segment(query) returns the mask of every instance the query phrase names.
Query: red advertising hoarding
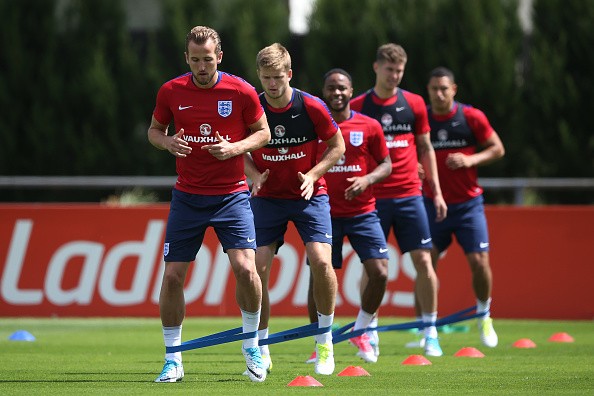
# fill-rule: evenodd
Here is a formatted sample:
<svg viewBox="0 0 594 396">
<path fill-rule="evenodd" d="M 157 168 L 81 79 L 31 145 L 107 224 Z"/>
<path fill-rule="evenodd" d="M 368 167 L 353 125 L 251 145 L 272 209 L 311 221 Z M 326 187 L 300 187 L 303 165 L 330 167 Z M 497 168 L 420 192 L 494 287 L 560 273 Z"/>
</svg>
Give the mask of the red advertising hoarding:
<svg viewBox="0 0 594 396">
<path fill-rule="evenodd" d="M 114 207 L 95 204 L 6 204 L 0 206 L 0 316 L 66 317 L 79 316 L 158 316 L 158 298 L 163 267 L 162 251 L 168 210 L 167 204 L 132 207 Z M 487 206 L 491 244 L 491 263 L 494 276 L 493 315 L 500 318 L 594 319 L 593 285 L 594 281 L 594 207 L 506 207 Z M 189 271 L 185 287 L 187 316 L 234 316 L 239 314 L 235 299 L 233 273 L 214 233 L 209 229 L 203 245 Z M 274 261 L 269 291 L 272 305 L 272 315 L 307 315 L 306 301 L 309 270 L 305 263 L 304 247 L 294 228 L 290 226 L 283 246 Z M 440 317 L 475 304 L 469 269 L 458 245 L 451 247 L 439 265 L 438 274 L 440 280 L 439 309 Z M 390 255 L 388 288 L 380 311 L 387 316 L 413 316 L 413 286 L 415 271 L 408 255 L 400 255 L 392 235 L 389 241 Z M 355 316 L 359 307 L 358 282 L 363 268 L 349 244 L 345 242 L 343 270 L 338 271 L 339 288 L 336 316 Z"/>
</svg>

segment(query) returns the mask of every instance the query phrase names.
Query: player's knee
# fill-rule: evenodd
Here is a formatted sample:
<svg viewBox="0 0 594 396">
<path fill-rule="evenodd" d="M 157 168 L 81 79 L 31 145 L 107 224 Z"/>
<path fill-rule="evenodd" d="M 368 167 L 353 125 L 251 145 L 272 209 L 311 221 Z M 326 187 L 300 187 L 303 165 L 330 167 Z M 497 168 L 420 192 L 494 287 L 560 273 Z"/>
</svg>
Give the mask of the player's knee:
<svg viewBox="0 0 594 396">
<path fill-rule="evenodd" d="M 388 277 L 387 262 L 386 260 L 375 260 L 371 262 L 366 267 L 366 271 L 370 281 L 375 285 L 383 285 L 387 284 Z M 383 261 L 386 261 L 385 266 Z"/>
<path fill-rule="evenodd" d="M 246 266 L 240 265 L 242 266 L 237 266 L 234 270 L 235 277 L 237 282 L 242 284 L 254 282 L 256 278 L 259 278 L 258 272 L 252 267 Z"/>
<path fill-rule="evenodd" d="M 475 252 L 468 255 L 468 258 L 471 269 L 474 272 L 482 272 L 489 271 L 490 268 L 489 263 L 489 259 L 488 252 Z"/>
<path fill-rule="evenodd" d="M 326 272 L 334 271 L 330 260 L 316 259 L 318 260 L 314 260 L 310 261 L 310 266 L 311 274 L 314 276 L 320 275 L 318 274 L 322 273 L 328 273 Z"/>
<path fill-rule="evenodd" d="M 169 290 L 173 290 L 183 288 L 184 282 L 184 275 L 176 271 L 166 271 L 163 277 L 163 286 Z"/>
<path fill-rule="evenodd" d="M 373 280 L 377 283 L 382 285 L 386 285 L 388 280 L 388 275 L 387 270 L 384 270 L 380 268 L 373 276 Z"/>
</svg>

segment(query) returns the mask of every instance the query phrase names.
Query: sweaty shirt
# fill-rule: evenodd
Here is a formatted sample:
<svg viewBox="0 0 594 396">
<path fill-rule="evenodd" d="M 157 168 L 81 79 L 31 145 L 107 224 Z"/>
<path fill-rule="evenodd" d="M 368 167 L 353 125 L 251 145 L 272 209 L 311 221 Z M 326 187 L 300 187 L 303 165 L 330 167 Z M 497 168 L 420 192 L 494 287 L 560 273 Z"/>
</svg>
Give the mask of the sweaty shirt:
<svg viewBox="0 0 594 396">
<path fill-rule="evenodd" d="M 176 169 L 178 176 L 175 188 L 184 192 L 203 195 L 223 195 L 248 189 L 244 172 L 243 156 L 239 155 L 223 161 L 219 160 L 206 151 L 201 149 L 202 145 L 217 144 L 216 131 L 225 139 L 231 142 L 241 141 L 250 133 L 248 126 L 258 121 L 263 113 L 255 88 L 241 78 L 219 71 L 218 79 L 213 87 L 205 89 L 197 87 L 193 82 L 191 73 L 184 74 L 163 84 L 159 90 L 153 115 L 160 124 L 168 125 L 173 119 L 176 133 L 183 127 L 185 133 L 182 137 L 193 150 L 186 158 L 176 158 Z"/>
<path fill-rule="evenodd" d="M 431 141 L 435 151 L 439 178 L 443 197 L 447 204 L 453 204 L 467 201 L 481 194 L 484 190 L 478 183 L 477 167 L 452 170 L 446 166 L 446 159 L 449 154 L 458 152 L 468 155 L 475 154 L 478 143 L 483 143 L 491 136 L 494 131 L 484 113 L 478 109 L 470 106 L 454 102 L 451 112 L 445 115 L 438 115 L 432 114 L 430 106 L 428 106 L 429 121 L 431 129 Z M 424 190 L 425 196 L 432 199 L 434 194 L 427 186 Z"/>
<path fill-rule="evenodd" d="M 260 94 L 260 100 L 265 110 L 272 137 L 268 145 L 251 153 L 255 165 L 259 172 L 270 170 L 268 178 L 258 192 L 258 196 L 283 199 L 302 199 L 300 187 L 302 183 L 298 177 L 298 172 L 306 173 L 317 164 L 318 140 L 326 141 L 334 136 L 338 132 L 338 127 L 325 104 L 318 98 L 300 90 L 293 88 L 293 94 L 290 103 L 282 109 L 273 108 L 267 104 L 264 93 Z M 315 182 L 313 196 L 327 193 L 325 179 L 322 177 Z"/>
<path fill-rule="evenodd" d="M 421 195 L 421 183 L 418 173 L 418 166 L 417 151 L 415 141 L 415 135 L 429 133 L 430 128 L 428 123 L 426 106 L 421 96 L 399 88 L 394 96 L 387 99 L 380 99 L 372 89 L 351 100 L 351 109 L 358 111 L 379 121 L 382 127 L 392 162 L 392 172 L 386 179 L 374 185 L 374 193 L 376 198 L 401 198 Z"/>
<path fill-rule="evenodd" d="M 375 198 L 373 194 L 373 186 L 369 186 L 365 191 L 348 202 L 344 196 L 346 188 L 353 184 L 347 178 L 364 176 L 370 172 L 389 154 L 381 125 L 375 120 L 352 110 L 350 117 L 346 120 L 338 124 L 345 142 L 346 151 L 337 163 L 325 175 L 330 201 L 332 217 L 348 218 L 367 213 L 375 210 Z M 321 142 L 317 158 L 320 158 L 327 145 Z"/>
</svg>

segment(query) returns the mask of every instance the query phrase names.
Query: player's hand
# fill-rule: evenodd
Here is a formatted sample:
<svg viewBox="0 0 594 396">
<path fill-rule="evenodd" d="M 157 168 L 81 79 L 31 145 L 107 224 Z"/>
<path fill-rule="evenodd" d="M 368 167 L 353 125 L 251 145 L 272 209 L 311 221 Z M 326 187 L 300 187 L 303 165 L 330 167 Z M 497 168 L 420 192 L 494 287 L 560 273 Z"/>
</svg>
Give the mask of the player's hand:
<svg viewBox="0 0 594 396">
<path fill-rule="evenodd" d="M 313 195 L 314 191 L 314 181 L 312 177 L 307 174 L 304 174 L 300 172 L 298 172 L 298 177 L 299 179 L 302 183 L 300 187 L 301 192 L 301 196 L 306 200 L 310 200 Z"/>
<path fill-rule="evenodd" d="M 442 196 L 441 195 L 434 197 L 434 204 L 436 212 L 436 216 L 435 221 L 438 222 L 442 221 L 446 218 L 447 214 L 447 206 Z"/>
<path fill-rule="evenodd" d="M 252 187 L 251 194 L 252 196 L 256 196 L 262 186 L 266 181 L 270 172 L 267 168 L 263 173 L 261 173 L 256 177 L 252 179 Z"/>
<path fill-rule="evenodd" d="M 446 164 L 448 168 L 454 170 L 462 168 L 469 168 L 473 166 L 472 162 L 469 156 L 462 153 L 456 152 L 458 153 L 452 153 L 447 156 L 446 160 Z"/>
<path fill-rule="evenodd" d="M 423 165 L 420 163 L 418 163 L 417 166 L 418 175 L 420 180 L 424 180 L 426 175 L 425 172 Z"/>
<path fill-rule="evenodd" d="M 184 130 L 182 127 L 179 132 L 175 134 L 169 139 L 166 147 L 169 152 L 174 156 L 182 158 L 186 157 L 191 153 L 192 149 L 184 139 L 183 141 Z"/>
<path fill-rule="evenodd" d="M 369 185 L 369 178 L 365 177 L 352 177 L 345 179 L 351 184 L 345 191 L 344 195 L 346 200 L 351 200 L 365 191 Z"/>
<path fill-rule="evenodd" d="M 234 150 L 234 145 L 225 139 L 216 130 L 216 136 L 218 143 L 213 144 L 209 145 L 205 145 L 201 147 L 202 150 L 206 150 L 212 155 L 216 158 L 220 160 L 224 160 L 228 159 L 237 155 L 237 154 Z"/>
</svg>

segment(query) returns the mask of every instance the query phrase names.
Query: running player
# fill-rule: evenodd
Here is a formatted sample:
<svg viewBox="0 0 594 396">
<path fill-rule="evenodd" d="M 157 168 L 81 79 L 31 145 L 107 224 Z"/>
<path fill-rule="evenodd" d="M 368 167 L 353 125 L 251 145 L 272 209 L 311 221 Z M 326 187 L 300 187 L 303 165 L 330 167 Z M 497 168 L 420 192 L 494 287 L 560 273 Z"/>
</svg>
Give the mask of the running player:
<svg viewBox="0 0 594 396">
<path fill-rule="evenodd" d="M 362 262 L 369 281 L 361 292 L 361 305 L 354 327 L 354 331 L 368 327 L 383 298 L 387 282 L 388 249 L 375 207 L 372 185 L 386 178 L 391 172 L 391 162 L 381 126 L 376 120 L 351 110 L 349 102 L 353 95 L 352 77 L 344 69 L 332 69 L 324 75 L 323 97 L 342 133 L 346 148 L 345 154 L 341 158 L 325 175 L 330 200 L 332 223 L 332 264 L 335 269 L 341 269 L 343 257 L 342 253 L 343 241 L 346 236 Z M 377 362 L 378 357 L 374 353 L 367 332 L 350 340 L 358 349 L 357 355 L 367 362 Z M 312 291 L 312 277 L 310 277 L 308 297 L 308 309 L 311 321 L 316 321 L 316 308 Z M 325 143 L 319 143 L 323 148 Z"/>
<path fill-rule="evenodd" d="M 391 43 L 379 46 L 373 68 L 376 75 L 376 82 L 374 87 L 351 101 L 351 108 L 378 120 L 382 126 L 392 161 L 392 174 L 374 187 L 377 208 L 386 240 L 392 227 L 402 254 L 409 252 L 417 273 L 415 284 L 415 293 L 421 306 L 425 340 L 425 354 L 429 356 L 441 356 L 443 353 L 439 344 L 435 324 L 437 317 L 437 293 L 438 281 L 431 263 L 431 238 L 427 216 L 423 203 L 417 163 L 419 158 L 425 170 L 427 185 L 433 192 L 436 220 L 441 222 L 446 216 L 447 208 L 442 196 L 438 177 L 434 151 L 429 138 L 429 128 L 425 103 L 421 96 L 398 88 L 404 74 L 407 58 L 406 51 L 399 45 Z M 371 332 L 372 342 L 379 354 L 377 332 Z"/>
<path fill-rule="evenodd" d="M 340 158 L 345 149 L 341 133 L 325 105 L 320 99 L 290 86 L 292 74 L 290 53 L 281 45 L 276 43 L 262 49 L 257 56 L 257 72 L 264 91 L 260 97 L 272 131 L 272 138 L 268 145 L 245 156 L 247 176 L 253 181 L 251 202 L 255 220 L 257 245 L 256 266 L 263 284 L 262 313 L 260 323 L 260 338 L 267 338 L 270 313 L 270 303 L 268 293 L 268 281 L 274 256 L 284 242 L 284 235 L 289 221 L 293 222 L 303 240 L 313 276 L 315 301 L 318 308 L 319 327 L 328 328 L 327 332 L 315 336 L 318 354 L 314 369 L 317 374 L 331 375 L 335 369 L 331 329 L 333 321 L 337 283 L 331 260 L 332 231 L 329 202 L 324 175 Z M 318 140 L 325 141 L 327 148 L 321 158 L 317 161 Z M 270 353 L 267 346 L 262 346 L 262 355 L 269 357 Z"/>
<path fill-rule="evenodd" d="M 492 283 L 492 274 L 489 257 L 489 239 L 484 207 L 483 190 L 477 179 L 477 167 L 489 164 L 504 156 L 505 150 L 501 140 L 483 112 L 473 107 L 459 103 L 454 98 L 457 92 L 457 85 L 452 71 L 442 66 L 431 71 L 427 87 L 430 103 L 428 110 L 432 144 L 435 150 L 440 181 L 444 199 L 448 206 L 448 217 L 442 222 L 434 222 L 435 210 L 431 203 L 434 197 L 431 188 L 425 188 L 425 203 L 429 219 L 433 241 L 432 256 L 433 264 L 436 269 L 440 254 L 446 250 L 451 243 L 453 234 L 464 251 L 472 274 L 472 285 L 475 293 L 478 313 L 483 312 L 484 316 L 478 318 L 478 325 L 481 341 L 487 347 L 497 347 L 498 339 L 490 314 Z"/>
<path fill-rule="evenodd" d="M 237 282 L 236 297 L 242 313 L 243 332 L 256 332 L 260 316 L 262 285 L 255 266 L 255 232 L 244 168 L 243 154 L 263 146 L 270 140 L 270 132 L 266 118 L 254 87 L 239 78 L 217 70 L 223 56 L 219 34 L 209 27 L 196 26 L 187 34 L 185 58 L 191 72 L 166 82 L 159 90 L 148 134 L 149 142 L 159 149 L 168 151 L 176 157 L 177 181 L 173 190 L 164 246 L 165 269 L 162 281 L 159 304 L 165 347 L 181 345 L 182 322 L 186 314 L 183 287 L 190 262 L 194 260 L 203 240 L 206 228 L 212 225 L 229 259 Z M 265 381 L 266 373 L 256 337 L 244 340 L 242 347 L 250 380 L 257 382 Z M 155 382 L 174 382 L 182 380 L 184 373 L 181 352 L 165 353 L 165 366 Z M 173 119 L 177 132 L 172 135 L 168 134 L 168 126 Z"/>
</svg>

